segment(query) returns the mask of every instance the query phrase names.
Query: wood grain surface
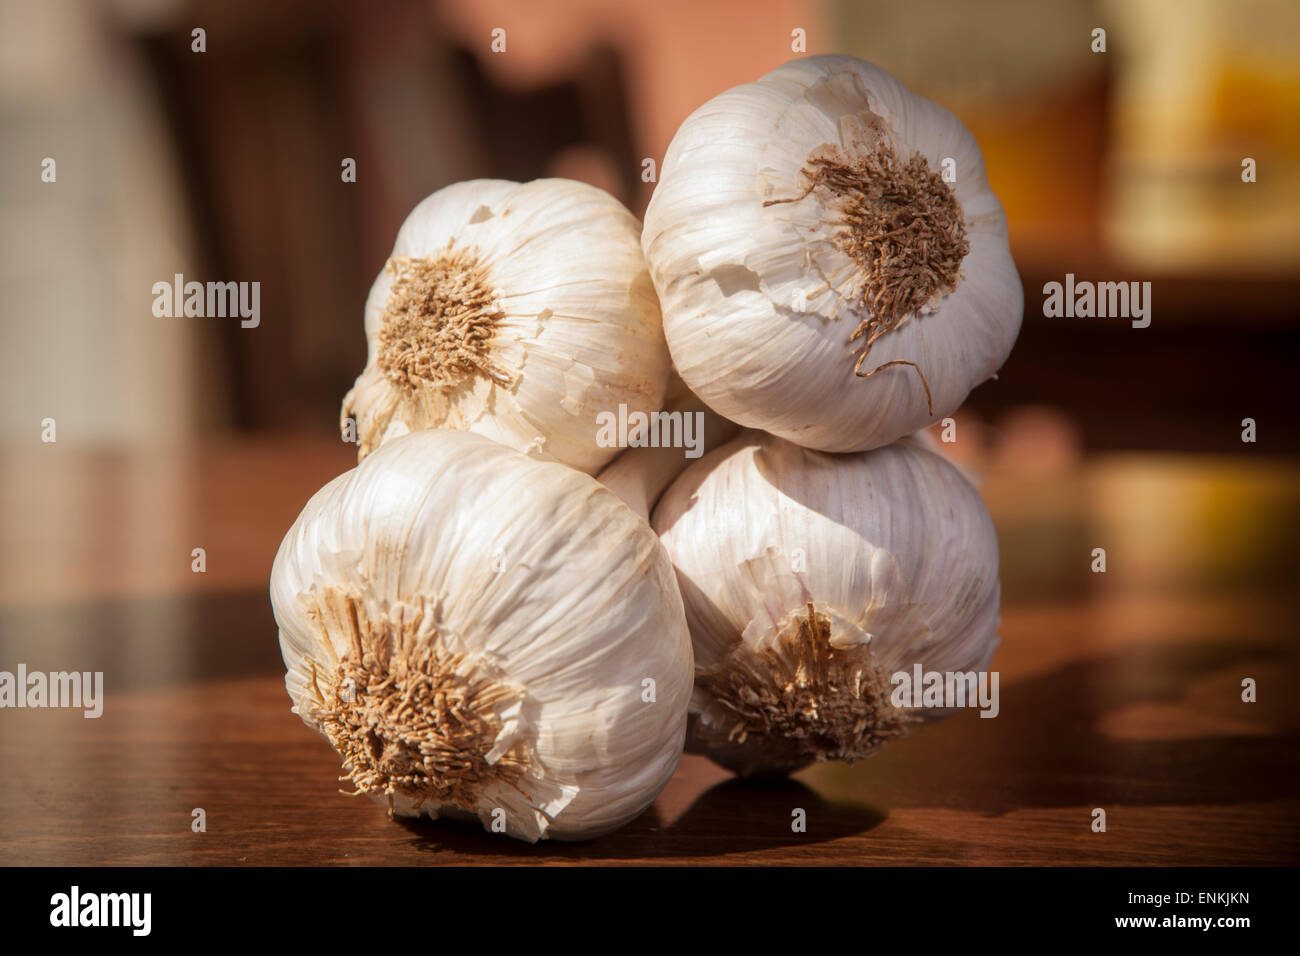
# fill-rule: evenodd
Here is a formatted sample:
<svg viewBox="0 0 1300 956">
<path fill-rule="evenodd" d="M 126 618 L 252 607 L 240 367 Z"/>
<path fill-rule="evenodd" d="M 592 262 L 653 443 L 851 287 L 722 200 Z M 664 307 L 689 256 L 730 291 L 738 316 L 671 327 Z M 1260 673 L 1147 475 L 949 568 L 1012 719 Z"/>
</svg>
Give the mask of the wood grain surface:
<svg viewBox="0 0 1300 956">
<path fill-rule="evenodd" d="M 4 864 L 855 864 L 1293 864 L 1300 860 L 1300 666 L 1289 542 L 1297 529 L 1297 472 L 1290 462 L 1176 458 L 1083 460 L 1055 474 L 985 471 L 982 488 L 1002 536 L 1005 600 L 999 653 L 1001 714 L 989 721 L 972 711 L 922 728 L 859 764 L 816 766 L 781 784 L 742 783 L 702 758 L 687 755 L 669 786 L 641 818 L 609 837 L 586 843 L 529 845 L 458 822 L 391 822 L 380 804 L 338 793 L 338 761 L 330 747 L 290 713 L 266 585 L 275 545 L 310 492 L 349 464 L 348 451 L 326 443 L 229 443 L 182 454 L 161 473 L 119 453 L 61 451 L 64 461 L 5 460 L 0 670 L 104 670 L 107 698 L 101 719 L 84 719 L 79 710 L 0 710 L 0 862 Z M 1108 573 L 1089 571 L 1091 548 L 1107 547 Z M 191 548 L 207 547 L 209 571 L 190 572 Z M 1241 680 L 1257 680 L 1259 702 L 1242 703 Z M 1105 834 L 1089 828 L 1096 807 L 1108 813 Z M 807 832 L 792 832 L 792 811 L 807 812 Z M 206 812 L 206 832 L 191 831 L 193 809 Z"/>
</svg>

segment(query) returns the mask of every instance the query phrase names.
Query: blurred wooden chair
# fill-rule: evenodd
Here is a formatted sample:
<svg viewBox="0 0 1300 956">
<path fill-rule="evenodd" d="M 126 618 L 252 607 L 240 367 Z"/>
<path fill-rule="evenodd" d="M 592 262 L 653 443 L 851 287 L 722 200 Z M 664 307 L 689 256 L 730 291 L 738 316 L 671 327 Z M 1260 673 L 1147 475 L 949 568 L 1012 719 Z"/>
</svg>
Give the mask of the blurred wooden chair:
<svg viewBox="0 0 1300 956">
<path fill-rule="evenodd" d="M 194 15 L 163 30 L 137 33 L 133 40 L 153 81 L 175 151 L 204 273 L 195 280 L 261 281 L 261 325 L 254 330 L 216 319 L 202 328 L 203 347 L 221 367 L 229 397 L 228 422 L 238 429 L 334 429 L 340 400 L 365 363 L 362 308 L 370 283 L 384 263 L 401 221 L 419 199 L 454 181 L 475 178 L 531 179 L 547 175 L 558 155 L 575 146 L 598 151 L 617 174 L 619 198 L 631 203 L 640 181 L 623 65 L 613 47 L 592 48 L 565 77 L 544 86 L 520 90 L 499 85 L 474 53 L 441 31 L 435 15 L 423 7 L 389 2 L 350 6 L 300 2 L 277 6 L 241 1 L 195 4 Z M 192 25 L 206 29 L 206 53 L 191 52 Z M 341 182 L 343 158 L 356 159 L 357 182 Z"/>
</svg>

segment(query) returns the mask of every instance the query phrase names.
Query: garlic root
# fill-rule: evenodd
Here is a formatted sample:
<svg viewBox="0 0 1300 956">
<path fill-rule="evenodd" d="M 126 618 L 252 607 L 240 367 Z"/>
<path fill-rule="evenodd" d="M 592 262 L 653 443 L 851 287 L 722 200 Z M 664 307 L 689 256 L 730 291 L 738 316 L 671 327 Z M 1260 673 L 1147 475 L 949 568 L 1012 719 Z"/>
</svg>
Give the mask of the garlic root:
<svg viewBox="0 0 1300 956">
<path fill-rule="evenodd" d="M 869 452 L 835 455 L 816 452 L 763 433 L 746 432 L 683 471 L 656 506 L 651 521 L 668 551 L 678 577 L 695 652 L 696 671 L 687 746 L 742 775 L 783 775 L 815 761 L 862 759 L 922 720 L 946 715 L 946 710 L 897 705 L 892 695 L 892 676 L 919 663 L 929 672 L 984 672 L 997 646 L 999 592 L 997 535 L 976 490 L 944 459 L 911 438 Z"/>
</svg>

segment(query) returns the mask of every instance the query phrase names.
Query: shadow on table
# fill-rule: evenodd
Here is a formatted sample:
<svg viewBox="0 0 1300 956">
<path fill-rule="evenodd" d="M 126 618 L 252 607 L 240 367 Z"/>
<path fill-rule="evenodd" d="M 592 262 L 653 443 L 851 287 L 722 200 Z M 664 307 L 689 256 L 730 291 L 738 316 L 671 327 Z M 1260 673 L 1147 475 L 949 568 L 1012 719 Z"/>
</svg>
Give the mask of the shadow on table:
<svg viewBox="0 0 1300 956">
<path fill-rule="evenodd" d="M 826 800 L 806 785 L 794 780 L 760 781 L 729 779 L 703 792 L 678 819 L 665 825 L 654 807 L 621 830 L 598 840 L 570 844 L 544 841 L 530 847 L 506 836 L 486 833 L 477 822 L 437 821 L 401 821 L 414 837 L 412 846 L 433 853 L 492 855 L 516 861 L 527 859 L 556 860 L 662 859 L 683 856 L 717 856 L 813 845 L 869 831 L 883 822 L 888 814 L 869 806 L 837 804 Z M 802 810 L 807 830 L 796 832 L 794 827 L 796 810 Z"/>
<path fill-rule="evenodd" d="M 872 831 L 895 809 L 941 809 L 998 815 L 1024 809 L 1093 806 L 1221 806 L 1300 801 L 1300 697 L 1291 691 L 1300 681 L 1296 644 L 1252 638 L 1249 621 L 1231 634 L 1209 634 L 1194 643 L 1147 643 L 1060 666 L 1053 670 L 1001 686 L 1000 716 L 988 721 L 968 712 L 920 730 L 852 767 L 823 765 L 800 774 L 800 780 L 761 784 L 730 779 L 699 793 L 682 814 L 665 819 L 653 808 L 625 828 L 595 842 L 533 846 L 469 826 L 441 821 L 406 824 L 412 845 L 430 854 L 478 854 L 525 860 L 610 860 L 734 855 L 808 846 Z M 12 660 L 24 660 L 30 670 L 58 669 L 75 659 L 83 669 L 114 672 L 113 693 L 251 674 L 283 673 L 268 599 L 262 592 L 6 609 L 0 615 L 0 634 Z M 1300 854 L 1295 832 L 1275 834 L 1260 852 L 1271 860 Z M 1244 676 L 1259 680 L 1259 704 L 1241 703 L 1239 685 Z M 791 830 L 793 809 L 807 810 L 807 833 Z M 1162 713 L 1155 725 L 1143 725 L 1142 708 Z"/>
<path fill-rule="evenodd" d="M 1088 805 L 1228 805 L 1300 798 L 1300 750 L 1294 701 L 1282 697 L 1297 679 L 1294 656 L 1273 646 L 1235 642 L 1204 642 L 1174 646 L 1148 645 L 1070 664 L 1002 688 L 999 717 L 988 721 L 971 712 L 925 729 L 853 768 L 816 768 L 808 778 L 822 793 L 847 791 L 890 808 L 940 808 L 999 814 L 1025 809 Z M 1185 716 L 1189 730 L 1165 737 L 1149 728 L 1129 727 L 1133 736 L 1114 736 L 1109 720 L 1152 706 L 1167 709 L 1166 724 Z M 1240 702 L 1240 679 L 1253 676 L 1276 695 L 1271 704 Z"/>
<path fill-rule="evenodd" d="M 1208 642 L 1174 647 L 1145 646 L 1069 665 L 1003 688 L 1000 717 L 989 722 L 970 713 L 933 726 L 854 766 L 816 767 L 806 775 L 817 790 L 797 780 L 757 782 L 728 779 L 703 792 L 679 818 L 665 824 L 654 808 L 618 832 L 590 843 L 526 845 L 484 832 L 476 825 L 440 821 L 406 822 L 417 848 L 432 853 L 493 855 L 518 860 L 666 859 L 688 856 L 725 856 L 786 847 L 799 848 L 871 831 L 887 818 L 889 808 L 937 808 L 997 815 L 1028 808 L 1117 805 L 1229 805 L 1295 799 L 1300 793 L 1300 738 L 1273 725 L 1243 702 L 1240 720 L 1261 720 L 1259 735 L 1190 736 L 1177 739 L 1118 739 L 1103 732 L 1104 717 L 1139 704 L 1188 704 L 1188 687 L 1225 673 L 1259 676 L 1263 668 L 1287 670 L 1289 663 L 1274 646 Z M 807 810 L 808 832 L 791 830 L 793 809 Z M 1289 852 L 1284 838 L 1270 847 L 1269 858 Z"/>
</svg>

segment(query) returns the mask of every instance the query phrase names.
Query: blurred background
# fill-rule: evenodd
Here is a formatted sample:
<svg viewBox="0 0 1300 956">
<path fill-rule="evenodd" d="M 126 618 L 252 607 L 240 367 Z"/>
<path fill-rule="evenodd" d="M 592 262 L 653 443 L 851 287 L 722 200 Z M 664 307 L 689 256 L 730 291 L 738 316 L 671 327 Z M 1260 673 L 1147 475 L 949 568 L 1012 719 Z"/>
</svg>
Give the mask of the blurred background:
<svg viewBox="0 0 1300 956">
<path fill-rule="evenodd" d="M 125 526 L 99 515 L 113 539 L 145 542 L 102 574 L 161 573 L 148 557 L 193 508 L 194 483 L 173 470 L 216 447 L 237 455 L 295 440 L 345 467 L 348 449 L 334 446 L 340 400 L 365 362 L 361 305 L 405 215 L 424 196 L 457 179 L 565 176 L 599 184 L 641 214 L 655 184 L 643 181 L 643 159 L 660 161 L 678 123 L 707 98 L 789 60 L 799 38 L 809 54 L 844 51 L 874 61 L 959 114 L 981 142 L 991 182 L 1009 212 L 1012 248 L 1026 288 L 1026 319 L 1015 351 L 997 381 L 978 388 L 960 415 L 960 439 L 947 450 L 972 466 L 1000 462 L 1038 475 L 1073 474 L 1082 455 L 1109 452 L 1221 453 L 1230 462 L 1300 452 L 1300 430 L 1292 427 L 1300 275 L 1300 6 L 1286 0 L 1147 0 L 852 2 L 848 0 L 669 0 L 635 5 L 612 0 L 369 2 L 218 0 L 4 1 L 0 5 L 0 306 L 0 438 L 7 450 L 4 557 L 12 595 L 42 591 L 58 577 L 38 556 L 60 527 L 81 542 L 88 520 L 66 504 L 92 464 L 67 471 L 39 440 L 45 418 L 55 419 L 60 449 L 122 456 L 120 487 L 105 493 Z M 1068 274 L 1091 280 L 1152 281 L 1153 323 L 1141 331 L 1117 320 L 1043 318 L 1041 287 Z M 174 276 L 261 282 L 261 326 L 244 330 L 236 320 L 154 317 L 152 285 Z M 1242 443 L 1242 418 L 1257 419 L 1258 442 Z M 1244 158 L 1256 160 L 1256 182 L 1241 182 Z M 355 183 L 340 176 L 343 160 L 355 160 Z M 493 30 L 504 30 L 505 51 L 493 52 Z M 55 160 L 56 181 L 43 181 L 45 159 Z M 194 52 L 194 29 L 203 29 L 205 52 Z M 264 555 L 263 533 L 248 557 Z"/>
<path fill-rule="evenodd" d="M 708 98 L 804 53 L 847 52 L 877 63 L 959 115 L 980 141 L 1025 287 L 1026 320 L 1011 360 L 957 415 L 956 442 L 942 446 L 979 484 L 1000 531 L 1005 603 L 1002 678 L 1036 715 L 973 749 L 967 721 L 872 762 L 886 804 L 930 806 L 922 765 L 961 767 L 947 794 L 985 773 L 1002 797 L 971 812 L 1084 804 L 1128 772 L 1135 783 L 1119 797 L 1149 804 L 1290 800 L 1245 836 L 1214 823 L 1163 834 L 1161 847 L 1218 839 L 1223 860 L 1273 844 L 1278 818 L 1294 818 L 1298 712 L 1276 692 L 1243 719 L 1235 690 L 1241 673 L 1294 682 L 1300 430 L 1294 427 L 1300 300 L 1300 5 L 1290 0 L 914 0 L 547 0 L 371 0 L 0 0 L 0 632 L 5 666 L 107 668 L 113 692 L 256 675 L 270 721 L 285 718 L 276 640 L 265 589 L 277 543 L 309 495 L 356 460 L 338 434 L 339 403 L 365 363 L 362 304 L 405 216 L 422 197 L 458 179 L 564 176 L 603 186 L 641 215 L 655 185 L 642 179 L 645 158 L 659 165 L 678 124 Z M 1152 282 L 1152 323 L 1043 317 L 1043 286 L 1070 273 L 1082 280 Z M 261 282 L 261 321 L 154 317 L 152 285 L 180 272 L 186 279 Z M 13 768 L 62 757 L 79 769 L 111 752 L 78 720 L 81 750 L 64 752 L 47 736 L 0 736 Z M 241 712 L 188 711 L 192 695 L 173 702 L 213 747 Z M 114 756 L 145 790 L 167 777 L 152 748 Z M 853 771 L 826 767 L 822 792 L 860 793 Z M 1051 771 L 1032 794 L 1003 786 L 1032 764 Z M 152 703 L 123 725 L 122 740 L 159 722 Z M 14 792 L 0 792 L 0 814 L 39 814 Z M 914 825 L 945 834 L 958 825 L 945 816 Z M 993 832 L 981 816 L 965 846 Z M 1094 548 L 1107 550 L 1107 572 L 1096 573 Z M 1244 159 L 1254 159 L 1256 182 L 1242 182 Z M 285 724 L 289 748 L 306 736 Z"/>
</svg>

